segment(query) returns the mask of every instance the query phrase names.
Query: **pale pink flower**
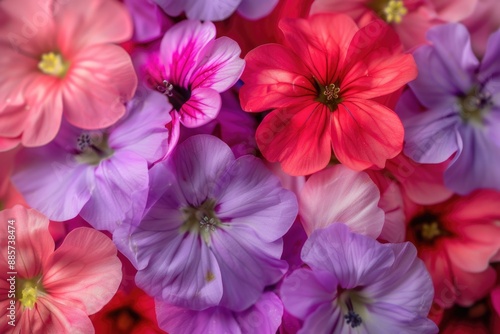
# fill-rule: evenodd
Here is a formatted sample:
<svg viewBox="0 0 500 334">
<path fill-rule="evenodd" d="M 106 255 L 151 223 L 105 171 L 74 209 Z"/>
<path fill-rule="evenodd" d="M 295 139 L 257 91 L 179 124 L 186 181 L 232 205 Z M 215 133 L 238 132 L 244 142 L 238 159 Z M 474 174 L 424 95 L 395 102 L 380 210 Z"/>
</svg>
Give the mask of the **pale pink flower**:
<svg viewBox="0 0 500 334">
<path fill-rule="evenodd" d="M 61 245 L 54 252 L 54 242 L 48 230 L 49 220 L 37 211 L 19 206 L 0 212 L 0 226 L 4 237 L 0 238 L 0 318 L 0 333 L 94 333 L 93 325 L 88 316 L 100 310 L 113 296 L 117 290 L 121 280 L 121 263 L 117 256 L 116 248 L 110 239 L 100 232 L 89 228 L 77 228 L 69 233 Z M 11 268 L 8 259 L 8 249 L 12 251 L 12 244 L 15 248 L 15 264 Z M 15 244 L 7 243 L 14 239 L 8 237 L 15 234 Z M 8 321 L 15 321 L 15 326 L 9 325 Z M 12 219 L 16 222 L 11 224 L 7 223 Z M 16 291 L 11 294 L 11 289 Z"/>
<path fill-rule="evenodd" d="M 125 112 L 124 102 L 132 97 L 138 83 L 129 55 L 121 48 L 110 43 L 124 42 L 132 36 L 132 23 L 124 6 L 113 0 L 8 0 L 0 2 L 0 10 L 6 13 L 9 21 L 0 27 L 0 72 L 2 76 L 0 83 L 0 150 L 6 150 L 21 144 L 28 147 L 39 146 L 49 143 L 56 135 L 63 117 L 74 126 L 85 129 L 94 129 L 108 127 L 117 121 Z"/>
</svg>

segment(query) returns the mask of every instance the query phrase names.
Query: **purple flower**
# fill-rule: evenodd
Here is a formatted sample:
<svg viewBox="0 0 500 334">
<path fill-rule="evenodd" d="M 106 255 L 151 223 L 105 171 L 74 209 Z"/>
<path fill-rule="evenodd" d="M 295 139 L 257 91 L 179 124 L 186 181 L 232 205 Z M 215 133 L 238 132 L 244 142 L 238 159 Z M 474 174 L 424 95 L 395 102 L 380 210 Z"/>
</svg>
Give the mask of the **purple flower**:
<svg viewBox="0 0 500 334">
<path fill-rule="evenodd" d="M 216 118 L 221 108 L 221 98 L 220 94 L 234 85 L 239 78 L 244 68 L 245 61 L 239 57 L 241 50 L 236 42 L 226 37 L 215 39 L 216 30 L 214 25 L 210 22 L 202 23 L 198 21 L 186 20 L 175 25 L 167 31 L 162 40 L 159 52 L 150 54 L 149 58 L 139 71 L 145 78 L 147 86 L 162 93 L 172 105 L 176 116 L 185 127 L 197 127 L 205 124 Z"/>
<path fill-rule="evenodd" d="M 126 5 L 134 23 L 134 34 L 131 40 L 141 43 L 149 42 L 161 37 L 165 32 L 169 28 L 174 24 L 165 14 L 153 0 L 124 0 L 124 4 Z"/>
<path fill-rule="evenodd" d="M 95 228 L 113 231 L 115 226 L 126 218 L 142 212 L 146 203 L 149 180 L 148 169 L 150 165 L 165 157 L 169 149 L 169 139 L 171 145 L 175 144 L 178 134 L 170 132 L 164 125 L 171 121 L 170 113 L 171 106 L 166 104 L 161 94 L 154 92 L 147 95 L 143 101 L 137 97 L 128 104 L 128 115 L 110 128 L 99 130 L 81 130 L 67 123 L 63 124 L 59 133 L 54 141 L 42 147 L 23 150 L 18 157 L 16 169 L 12 179 L 30 206 L 41 212 L 52 220 L 63 221 L 73 218 L 79 214 Z"/>
<path fill-rule="evenodd" d="M 159 6 L 163 8 L 166 13 L 172 16 L 177 16 L 184 12 L 189 19 L 196 19 L 206 21 L 218 21 L 226 19 L 236 10 L 243 16 L 248 19 L 255 20 L 259 19 L 269 14 L 277 4 L 279 0 L 197 0 L 180 1 L 178 0 L 154 0 Z"/>
<path fill-rule="evenodd" d="M 277 295 L 271 292 L 264 292 L 254 305 L 243 311 L 235 312 L 221 306 L 216 306 L 200 311 L 191 310 L 167 304 L 167 303 L 156 301 L 156 309 L 159 327 L 170 333 L 185 333 L 194 334 L 217 333 L 263 334 L 275 334 L 281 323 L 283 312 L 283 306 L 281 301 Z"/>
<path fill-rule="evenodd" d="M 486 53 L 481 63 L 477 59 L 471 50 L 469 33 L 462 24 L 446 24 L 429 30 L 427 37 L 432 44 L 420 47 L 413 53 L 419 72 L 417 79 L 409 84 L 411 91 L 407 91 L 402 97 L 397 107 L 397 111 L 401 117 L 405 128 L 405 154 L 419 163 L 439 163 L 452 158 L 444 174 L 445 185 L 459 194 L 467 194 L 478 188 L 491 188 L 500 190 L 500 106 L 500 44 L 500 30 L 490 36 Z"/>
<path fill-rule="evenodd" d="M 234 311 L 243 311 L 255 303 L 267 286 L 276 283 L 287 270 L 286 261 L 280 260 L 283 248 L 282 237 L 291 226 L 297 214 L 297 202 L 294 194 L 282 188 L 278 179 L 255 156 L 247 155 L 236 159 L 228 146 L 219 139 L 208 135 L 195 135 L 178 145 L 169 159 L 154 166 L 151 170 L 151 187 L 144 218 L 136 227 L 123 225 L 116 230 L 113 237 L 121 251 L 126 254 L 138 270 L 135 283 L 149 294 L 170 304 L 199 311 L 219 304 Z"/>
<path fill-rule="evenodd" d="M 338 223 L 313 232 L 302 250 L 302 259 L 310 267 L 296 270 L 284 280 L 281 290 L 282 299 L 286 310 L 291 314 L 304 321 L 303 328 L 297 333 L 333 333 L 337 334 L 362 333 L 437 333 L 439 328 L 427 316 L 431 306 L 433 297 L 433 288 L 431 279 L 422 261 L 418 259 L 415 247 L 410 242 L 395 244 L 382 244 L 369 237 L 351 232 L 346 225 Z"/>
</svg>

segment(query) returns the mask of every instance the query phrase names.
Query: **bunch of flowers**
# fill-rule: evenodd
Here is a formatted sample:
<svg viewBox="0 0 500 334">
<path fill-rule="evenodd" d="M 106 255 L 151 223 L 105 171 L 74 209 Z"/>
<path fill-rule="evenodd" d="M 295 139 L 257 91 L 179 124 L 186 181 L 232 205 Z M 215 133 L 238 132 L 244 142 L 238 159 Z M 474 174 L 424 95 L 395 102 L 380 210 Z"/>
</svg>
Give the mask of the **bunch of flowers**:
<svg viewBox="0 0 500 334">
<path fill-rule="evenodd" d="M 500 61 L 500 4 L 494 0 L 212 0 L 4 0 L 0 2 L 0 284 L 0 333 L 238 333 L 245 334 L 340 333 L 500 333 Z"/>
</svg>

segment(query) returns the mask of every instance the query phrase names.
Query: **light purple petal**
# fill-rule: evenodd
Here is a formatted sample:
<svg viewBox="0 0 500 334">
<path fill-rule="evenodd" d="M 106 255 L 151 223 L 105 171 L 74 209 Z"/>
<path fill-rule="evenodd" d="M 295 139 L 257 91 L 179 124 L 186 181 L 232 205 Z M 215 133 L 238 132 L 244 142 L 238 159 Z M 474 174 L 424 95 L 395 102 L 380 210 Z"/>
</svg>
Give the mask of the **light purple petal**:
<svg viewBox="0 0 500 334">
<path fill-rule="evenodd" d="M 416 114 L 412 117 L 403 119 L 403 123 L 405 128 L 405 142 L 404 153 L 413 160 L 422 163 L 440 163 L 448 159 L 454 153 L 458 150 L 457 139 L 457 129 L 460 122 L 460 118 L 453 105 L 440 109 L 432 109 Z"/>
<path fill-rule="evenodd" d="M 337 297 L 338 281 L 332 273 L 318 271 L 314 272 L 308 269 L 301 268 L 296 270 L 284 279 L 280 291 L 285 308 L 289 313 L 300 319 L 305 319 L 321 305 L 332 303 Z"/>
<path fill-rule="evenodd" d="M 470 37 L 466 28 L 460 24 L 446 24 L 437 26 L 429 30 L 427 34 L 427 39 L 433 44 L 420 47 L 414 52 L 414 56 L 419 72 L 417 79 L 409 83 L 409 85 L 415 93 L 422 104 L 429 108 L 436 108 L 450 105 L 451 98 L 460 94 L 467 93 L 472 86 L 475 72 L 478 69 L 479 63 L 472 51 L 470 44 Z"/>
<path fill-rule="evenodd" d="M 234 312 L 223 307 L 214 307 L 200 311 L 190 310 L 178 307 L 162 302 L 156 301 L 156 310 L 159 326 L 166 331 L 172 333 L 179 333 L 202 334 L 209 333 L 232 334 L 251 334 L 255 333 L 264 334 L 275 334 L 280 324 L 283 311 L 283 307 L 279 298 L 273 292 L 265 292 L 259 299 L 256 304 L 244 311 L 240 312 Z"/>
<path fill-rule="evenodd" d="M 155 162 L 164 157 L 169 149 L 169 142 L 170 131 L 164 126 L 172 121 L 172 117 L 170 115 L 171 107 L 164 95 L 153 91 L 141 91 L 141 94 L 136 96 L 129 104 L 128 111 L 129 115 L 112 129 L 109 139 L 109 144 L 113 149 L 118 150 L 126 149 L 134 152 L 142 157 L 150 164 Z"/>
<path fill-rule="evenodd" d="M 461 142 L 459 142 L 459 151 L 444 174 L 445 185 L 458 194 L 465 195 L 479 188 L 484 188 L 500 190 L 500 167 L 500 147 L 489 140 L 483 130 L 472 125 L 465 124 L 459 128 Z"/>
<path fill-rule="evenodd" d="M 31 207 L 39 211 L 52 220 L 63 221 L 76 217 L 89 198 L 94 187 L 94 179 L 93 172 L 95 167 L 77 163 L 73 156 L 64 151 L 54 142 L 43 147 L 23 150 L 18 156 L 12 177 L 12 181 Z"/>
<path fill-rule="evenodd" d="M 212 243 L 211 247 L 219 265 L 223 281 L 223 286 L 224 292 L 220 304 L 231 309 L 239 311 L 246 309 L 256 301 L 264 290 L 266 286 L 276 283 L 285 273 L 288 267 L 286 261 L 280 260 L 283 246 L 281 240 L 271 243 L 266 243 L 261 240 L 257 236 L 247 232 L 242 233 L 235 229 L 221 227 L 212 233 Z"/>
<path fill-rule="evenodd" d="M 500 30 L 498 30 L 489 36 L 487 44 L 487 48 L 483 60 L 482 58 L 480 69 L 478 74 L 478 78 L 483 84 L 494 78 L 500 79 L 500 64 L 498 60 L 500 53 Z"/>
<path fill-rule="evenodd" d="M 363 328 L 354 330 L 348 325 L 344 325 L 345 321 L 344 316 L 339 307 L 334 307 L 333 302 L 321 304 L 304 322 L 303 327 L 299 330 L 297 334 L 307 334 L 311 333 L 324 334 L 353 334 L 364 333 Z"/>
<path fill-rule="evenodd" d="M 271 13 L 276 6 L 280 0 L 242 0 L 242 1 L 238 8 L 238 13 L 247 19 L 252 20 L 256 20 L 264 17 Z"/>
<path fill-rule="evenodd" d="M 161 37 L 166 30 L 172 25 L 172 21 L 166 16 L 154 2 L 153 0 L 124 0 L 125 5 L 127 6 L 133 20 L 134 26 L 134 33 L 133 40 L 141 43 L 148 42 Z"/>
<path fill-rule="evenodd" d="M 341 164 L 312 175 L 306 182 L 299 196 L 300 215 L 306 232 L 310 234 L 316 229 L 323 228 L 335 222 L 341 222 L 347 225 L 353 231 L 376 238 L 380 235 L 384 222 L 384 212 L 379 207 L 380 193 L 377 187 L 366 173 L 353 171 Z"/>
<path fill-rule="evenodd" d="M 179 118 L 183 125 L 191 128 L 201 126 L 215 119 L 219 113 L 221 106 L 221 98 L 218 92 L 210 88 L 195 88 L 191 93 L 190 99 L 184 104 L 182 106 L 179 112 Z"/>
<path fill-rule="evenodd" d="M 200 87 L 205 88 L 210 88 L 220 93 L 227 90 L 236 83 L 244 69 L 245 61 L 240 58 L 241 49 L 235 41 L 227 37 L 222 37 L 213 41 L 205 47 L 204 55 L 192 76 L 192 88 Z"/>
<path fill-rule="evenodd" d="M 156 3 L 168 14 L 174 17 L 180 15 L 183 11 L 186 4 L 187 3 L 183 1 L 173 0 L 152 0 Z"/>
<path fill-rule="evenodd" d="M 212 252 L 197 235 L 189 233 L 180 233 L 178 229 L 160 230 L 142 230 L 142 224 L 132 237 L 139 252 L 146 252 L 150 256 L 147 266 L 142 270 L 138 271 L 136 278 L 137 285 L 154 297 L 168 303 L 195 310 L 199 310 L 218 305 L 222 296 L 222 273 Z"/>
<path fill-rule="evenodd" d="M 245 230 L 258 236 L 262 241 L 271 242 L 280 239 L 292 225 L 297 215 L 297 202 L 294 194 L 290 191 L 283 189 L 278 178 L 269 171 L 260 160 L 252 156 L 243 156 L 236 160 L 229 168 L 224 181 L 228 185 L 221 187 L 222 193 L 216 194 L 218 201 L 217 215 L 223 222 L 227 222 L 233 230 Z"/>
<path fill-rule="evenodd" d="M 390 249 L 379 247 L 379 243 L 375 240 L 365 236 L 351 232 L 345 224 L 335 223 L 324 229 L 317 230 L 312 233 L 302 249 L 302 260 L 314 270 L 328 271 L 333 273 L 343 288 L 348 289 L 371 284 L 373 280 L 382 275 L 389 269 L 394 261 L 394 254 Z"/>
<path fill-rule="evenodd" d="M 227 171 L 228 166 L 234 161 L 234 156 L 230 148 L 219 139 L 215 137 L 206 135 L 198 135 L 189 138 L 177 147 L 177 149 L 171 156 L 171 160 L 175 166 L 175 173 L 177 177 L 178 186 L 184 194 L 184 198 L 188 200 L 190 205 L 197 206 L 201 205 L 208 197 L 214 197 L 215 189 L 220 186 L 221 180 Z"/>
<path fill-rule="evenodd" d="M 82 209 L 80 215 L 96 229 L 112 231 L 127 218 L 131 219 L 137 215 L 141 215 L 146 203 L 149 182 L 147 162 L 135 152 L 127 151 L 117 152 L 109 158 L 102 161 L 95 169 L 95 187 L 92 191 L 91 197 Z"/>
<path fill-rule="evenodd" d="M 431 278 L 423 262 L 417 258 L 417 251 L 414 245 L 408 242 L 396 244 L 384 244 L 383 247 L 389 248 L 394 252 L 395 260 L 391 269 L 363 289 L 363 293 L 374 300 L 378 300 L 384 303 L 393 305 L 396 308 L 401 308 L 406 310 L 415 316 L 426 317 L 431 307 L 434 291 Z"/>
<path fill-rule="evenodd" d="M 208 1 L 202 0 L 188 0 L 186 7 L 186 16 L 191 19 L 196 19 L 206 21 L 218 21 L 223 20 L 227 18 L 235 11 L 239 4 L 240 4 L 241 0 L 212 0 Z"/>
<path fill-rule="evenodd" d="M 201 52 L 206 45 L 215 38 L 215 26 L 210 22 L 206 22 L 202 23 L 198 21 L 190 20 L 185 20 L 171 27 L 165 35 L 162 40 L 160 48 L 161 60 L 166 66 L 166 74 L 170 82 L 181 86 L 188 89 L 191 79 L 191 75 L 200 60 L 200 56 L 204 54 Z"/>
</svg>

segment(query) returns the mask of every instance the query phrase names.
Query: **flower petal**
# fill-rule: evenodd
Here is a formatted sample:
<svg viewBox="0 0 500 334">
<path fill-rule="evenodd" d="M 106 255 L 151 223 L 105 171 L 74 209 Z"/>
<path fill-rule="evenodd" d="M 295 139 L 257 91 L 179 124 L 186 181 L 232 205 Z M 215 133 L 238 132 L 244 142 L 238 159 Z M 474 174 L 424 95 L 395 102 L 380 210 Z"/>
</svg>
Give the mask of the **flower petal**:
<svg viewBox="0 0 500 334">
<path fill-rule="evenodd" d="M 204 50 L 204 56 L 199 63 L 192 75 L 192 88 L 200 87 L 205 88 L 210 88 L 220 93 L 228 89 L 235 84 L 243 72 L 245 61 L 239 57 L 241 52 L 240 48 L 236 42 L 227 37 L 221 37 L 208 44 Z"/>
<path fill-rule="evenodd" d="M 220 94 L 216 91 L 210 88 L 201 88 L 199 87 L 192 90 L 191 96 L 187 102 L 183 104 L 178 113 L 180 121 L 184 126 L 192 128 L 202 126 L 216 118 L 220 111 L 222 104 Z"/>
<path fill-rule="evenodd" d="M 366 173 L 353 171 L 341 164 L 314 174 L 307 180 L 299 196 L 300 209 L 299 211 L 304 228 L 309 235 L 315 230 L 327 227 L 331 224 L 340 222 L 345 224 L 354 232 L 370 236 L 375 239 L 380 235 L 384 224 L 384 212 L 378 205 L 380 198 L 380 193 L 377 187 Z"/>
<path fill-rule="evenodd" d="M 267 115 L 257 129 L 256 137 L 257 143 L 264 156 L 271 162 L 280 161 L 284 171 L 292 175 L 305 175 L 313 173 L 326 167 L 331 158 L 330 119 L 330 110 L 324 105 L 315 102 L 294 105 L 276 110 Z"/>
<path fill-rule="evenodd" d="M 361 170 L 375 165 L 381 169 L 385 166 L 386 160 L 394 157 L 402 151 L 404 131 L 400 120 L 394 112 L 386 107 L 373 101 L 353 99 L 351 101 L 340 104 L 337 111 L 333 113 L 333 118 L 331 134 L 333 150 L 338 160 L 347 166 L 355 170 Z"/>
<path fill-rule="evenodd" d="M 116 248 L 110 239 L 102 233 L 90 228 L 77 228 L 68 234 L 59 248 L 49 258 L 46 265 L 42 283 L 48 294 L 61 301 L 66 305 L 73 305 L 84 310 L 88 314 L 93 314 L 102 308 L 113 296 L 117 290 L 122 278 L 121 263 L 117 256 Z"/>
<path fill-rule="evenodd" d="M 113 124 L 126 113 L 123 103 L 131 99 L 135 92 L 137 85 L 137 78 L 130 58 L 126 51 L 115 45 L 94 45 L 76 53 L 63 86 L 63 101 L 65 118 L 72 124 L 82 129 L 98 129 L 107 127 Z"/>
</svg>

